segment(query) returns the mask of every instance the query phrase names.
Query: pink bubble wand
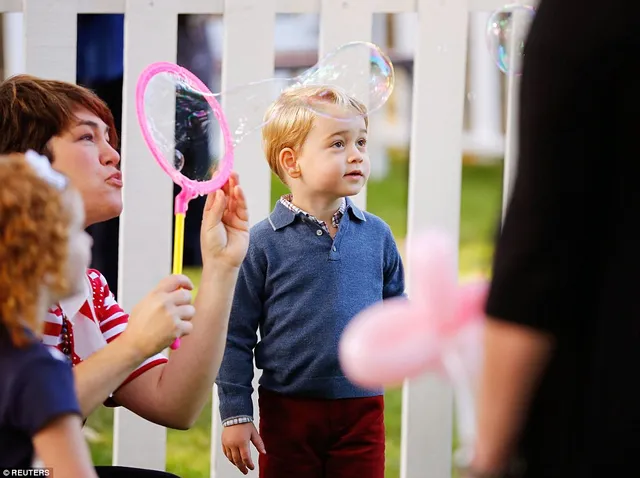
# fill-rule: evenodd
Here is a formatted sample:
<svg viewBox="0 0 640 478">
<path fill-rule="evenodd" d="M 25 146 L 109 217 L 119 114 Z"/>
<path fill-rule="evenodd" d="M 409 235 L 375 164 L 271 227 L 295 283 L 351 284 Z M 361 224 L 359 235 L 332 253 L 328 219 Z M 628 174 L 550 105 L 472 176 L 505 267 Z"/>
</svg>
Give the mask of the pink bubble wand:
<svg viewBox="0 0 640 478">
<path fill-rule="evenodd" d="M 233 143 L 227 120 L 219 103 L 204 83 L 188 70 L 172 63 L 164 62 L 158 62 L 150 65 L 143 71 L 138 81 L 136 91 L 136 100 L 137 116 L 144 140 L 161 169 L 182 189 L 176 197 L 174 205 L 175 220 L 172 274 L 182 274 L 183 268 L 184 228 L 186 214 L 189 202 L 196 197 L 209 194 L 221 188 L 227 183 L 233 167 L 234 153 Z M 146 95 L 150 84 L 155 78 L 159 78 L 164 75 L 170 77 L 199 93 L 207 102 L 219 124 L 221 129 L 225 147 L 225 154 L 211 179 L 207 181 L 198 181 L 187 177 L 181 173 L 169 159 L 159 144 L 157 136 L 154 132 L 154 126 L 147 111 Z M 171 344 L 171 349 L 177 349 L 180 344 L 180 337 Z"/>
</svg>

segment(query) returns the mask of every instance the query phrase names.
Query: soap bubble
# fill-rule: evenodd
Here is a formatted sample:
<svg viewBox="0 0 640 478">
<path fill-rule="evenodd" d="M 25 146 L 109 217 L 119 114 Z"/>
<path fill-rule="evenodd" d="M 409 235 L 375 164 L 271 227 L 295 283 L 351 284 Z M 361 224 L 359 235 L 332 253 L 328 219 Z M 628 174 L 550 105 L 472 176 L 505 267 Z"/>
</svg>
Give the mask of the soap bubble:
<svg viewBox="0 0 640 478">
<path fill-rule="evenodd" d="M 522 71 L 522 64 L 524 56 L 524 46 L 532 22 L 535 16 L 535 10 L 532 6 L 513 4 L 497 9 L 490 17 L 487 23 L 486 36 L 488 48 L 492 57 L 501 71 L 508 75 L 520 75 Z"/>
<path fill-rule="evenodd" d="M 345 92 L 366 106 L 367 114 L 376 111 L 384 105 L 393 91 L 395 77 L 392 62 L 376 45 L 364 42 L 352 42 L 344 45 L 323 58 L 318 63 L 298 77 L 298 84 L 302 86 L 324 86 L 336 88 Z M 307 103 L 317 114 L 333 117 L 331 110 L 324 107 L 324 102 L 321 97 Z M 360 116 L 361 113 L 354 112 L 351 116 Z"/>
<path fill-rule="evenodd" d="M 140 117 L 141 125 L 149 141 L 153 144 L 155 156 L 175 171 L 192 181 L 203 182 L 210 181 L 219 170 L 227 149 L 222 138 L 220 119 L 220 112 L 215 111 L 215 102 L 210 92 L 202 85 L 196 83 L 187 76 L 174 71 L 161 71 L 150 76 L 139 98 L 143 113 Z"/>
<path fill-rule="evenodd" d="M 289 78 L 275 77 L 236 86 L 215 94 L 189 71 L 175 64 L 161 62 L 150 65 L 142 74 L 137 84 L 136 101 L 139 122 L 145 139 L 153 154 L 174 178 L 176 172 L 193 182 L 208 182 L 230 168 L 234 149 L 250 134 L 259 134 L 261 128 L 277 117 L 278 113 L 268 114 L 271 105 L 287 91 L 296 101 L 316 114 L 342 120 L 364 117 L 381 108 L 392 93 L 395 81 L 393 64 L 380 48 L 369 42 L 352 42 L 343 45 L 322 58 L 313 66 L 297 76 Z M 330 88 L 339 90 L 363 104 L 366 109 L 333 107 L 328 92 Z M 310 87 L 316 91 L 312 96 L 305 93 L 296 94 L 296 89 Z"/>
<path fill-rule="evenodd" d="M 185 159 L 183 154 L 179 151 L 181 150 L 176 149 L 175 152 L 174 164 L 173 165 L 174 169 L 179 172 L 184 168 Z"/>
</svg>

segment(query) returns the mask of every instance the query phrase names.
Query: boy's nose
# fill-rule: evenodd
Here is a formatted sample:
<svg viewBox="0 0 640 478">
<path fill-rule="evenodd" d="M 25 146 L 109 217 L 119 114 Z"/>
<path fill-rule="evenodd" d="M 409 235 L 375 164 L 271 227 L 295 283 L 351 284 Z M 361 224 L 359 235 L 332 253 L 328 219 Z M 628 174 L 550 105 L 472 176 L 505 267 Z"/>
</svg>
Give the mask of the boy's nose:
<svg viewBox="0 0 640 478">
<path fill-rule="evenodd" d="M 349 157 L 349 162 L 353 163 L 354 162 L 362 162 L 363 160 L 362 154 L 358 151 L 351 153 Z"/>
</svg>

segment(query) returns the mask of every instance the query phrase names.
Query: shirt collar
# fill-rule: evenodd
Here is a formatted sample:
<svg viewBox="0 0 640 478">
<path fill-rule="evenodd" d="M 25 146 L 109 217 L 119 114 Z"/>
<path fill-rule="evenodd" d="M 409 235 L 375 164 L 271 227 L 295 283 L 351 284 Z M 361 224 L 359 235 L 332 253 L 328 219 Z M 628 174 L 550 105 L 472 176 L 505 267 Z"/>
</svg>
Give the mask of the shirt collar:
<svg viewBox="0 0 640 478">
<path fill-rule="evenodd" d="M 272 212 L 269 217 L 269 222 L 274 230 L 279 230 L 293 223 L 297 215 L 297 214 L 286 206 L 279 200 L 278 200 Z M 365 215 L 353 202 L 350 198 L 346 198 L 346 211 L 350 213 L 351 216 L 361 221 L 366 221 Z"/>
<path fill-rule="evenodd" d="M 58 305 L 65 315 L 71 320 L 80 310 L 91 295 L 91 286 L 88 278 L 86 274 L 83 275 L 82 289 L 79 293 L 60 301 Z"/>
</svg>

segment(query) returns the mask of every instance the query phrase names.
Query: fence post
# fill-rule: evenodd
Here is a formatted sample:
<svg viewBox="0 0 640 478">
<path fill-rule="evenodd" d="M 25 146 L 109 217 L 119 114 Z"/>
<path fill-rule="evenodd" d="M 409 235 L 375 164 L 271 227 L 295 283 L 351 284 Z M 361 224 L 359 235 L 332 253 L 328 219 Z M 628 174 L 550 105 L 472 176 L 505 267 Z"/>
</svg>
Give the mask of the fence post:
<svg viewBox="0 0 640 478">
<path fill-rule="evenodd" d="M 144 142 L 136 119 L 135 92 L 137 80 L 142 71 L 148 64 L 158 61 L 175 62 L 177 51 L 177 17 L 174 0 L 157 0 L 151 1 L 127 0 L 125 5 L 124 66 L 122 141 L 122 168 L 125 185 L 123 192 L 124 210 L 120 220 L 119 287 L 119 299 L 123 308 L 130 311 L 158 282 L 170 272 L 172 217 L 172 182 L 156 164 Z M 124 408 L 117 408 L 114 415 L 113 464 L 159 470 L 164 470 L 166 466 L 166 429 L 145 420 Z"/>
<path fill-rule="evenodd" d="M 75 83 L 76 79 L 77 23 L 77 0 L 23 0 L 25 57 L 25 71 L 32 75 L 44 78 L 64 81 Z"/>
<path fill-rule="evenodd" d="M 252 82 L 274 77 L 275 51 L 275 34 L 276 0 L 225 0 L 223 22 L 222 91 Z M 234 168 L 238 173 L 247 197 L 251 226 L 268 216 L 270 210 L 271 172 L 262 152 L 260 131 L 256 131 L 244 138 L 235 151 Z M 217 390 L 214 385 L 212 407 L 211 478 L 234 478 L 239 472 L 225 457 L 221 449 L 221 428 Z M 222 94 L 222 106 L 225 110 L 232 130 L 238 123 L 234 114 L 233 102 L 243 98 L 226 97 Z M 253 393 L 255 426 L 259 427 L 257 396 Z M 258 476 L 257 452 L 252 448 L 252 458 L 256 467 L 256 471 L 250 471 L 248 476 Z M 253 385 L 256 390 L 260 371 L 255 368 Z M 254 117 L 251 124 L 259 124 Z M 264 112 L 260 112 L 261 119 Z"/>
<path fill-rule="evenodd" d="M 416 41 L 412 131 L 411 138 L 409 180 L 408 237 L 428 227 L 444 228 L 457 242 L 459 234 L 462 140 L 467 44 L 468 9 L 466 0 L 418 0 L 418 37 Z M 451 476 L 453 412 L 451 387 L 430 375 L 406 382 L 403 392 L 401 478 L 443 478 Z"/>
<path fill-rule="evenodd" d="M 354 41 L 363 41 L 370 42 L 372 37 L 373 17 L 370 0 L 321 0 L 319 48 L 319 59 L 346 43 Z M 366 210 L 366 197 L 367 191 L 366 184 L 359 194 L 352 198 L 358 207 Z M 375 136 L 371 135 L 368 139 L 368 150 L 375 149 L 376 143 Z M 360 68 L 363 62 L 368 62 L 368 58 L 354 58 L 356 67 Z M 384 110 L 379 110 L 374 115 L 381 115 Z M 354 22 L 354 18 L 359 19 Z"/>
</svg>

